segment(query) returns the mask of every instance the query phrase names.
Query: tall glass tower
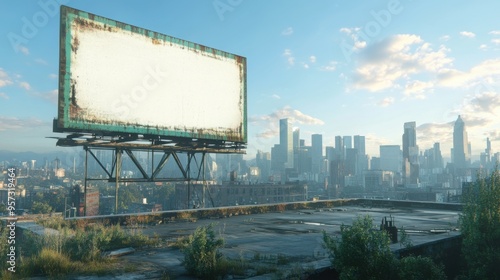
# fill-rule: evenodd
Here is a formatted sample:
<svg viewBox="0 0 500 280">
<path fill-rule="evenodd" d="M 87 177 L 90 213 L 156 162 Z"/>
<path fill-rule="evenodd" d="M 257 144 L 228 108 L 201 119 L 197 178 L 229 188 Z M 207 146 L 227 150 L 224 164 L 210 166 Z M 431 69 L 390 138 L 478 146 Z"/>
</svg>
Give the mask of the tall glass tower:
<svg viewBox="0 0 500 280">
<path fill-rule="evenodd" d="M 419 153 L 418 147 L 416 141 L 416 122 L 405 122 L 404 125 L 404 133 L 402 137 L 403 151 L 402 149 L 403 161 L 403 165 L 402 169 L 404 182 L 406 186 L 418 184 L 419 182 L 419 165 L 418 161 Z"/>
<path fill-rule="evenodd" d="M 458 168 L 467 168 L 470 158 L 467 134 L 464 122 L 459 115 L 454 125 L 453 140 L 453 161 L 457 169 Z"/>
<path fill-rule="evenodd" d="M 285 163 L 285 168 L 293 168 L 294 165 L 293 160 L 294 159 L 293 152 L 293 134 L 292 127 L 288 119 L 287 118 L 285 119 L 280 119 L 280 145 L 282 153 L 281 154 L 283 158 L 283 162 Z"/>
</svg>

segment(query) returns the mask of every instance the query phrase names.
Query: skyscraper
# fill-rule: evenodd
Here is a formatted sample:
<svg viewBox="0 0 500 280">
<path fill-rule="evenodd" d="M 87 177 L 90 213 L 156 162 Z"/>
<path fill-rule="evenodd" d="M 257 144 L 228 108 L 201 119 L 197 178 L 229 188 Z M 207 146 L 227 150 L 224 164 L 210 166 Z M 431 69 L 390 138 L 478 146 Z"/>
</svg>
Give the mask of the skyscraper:
<svg viewBox="0 0 500 280">
<path fill-rule="evenodd" d="M 299 167 L 299 156 L 301 148 L 300 134 L 300 130 L 299 128 L 295 128 L 294 130 L 293 128 L 293 166 L 294 170 L 298 171 Z"/>
<path fill-rule="evenodd" d="M 320 134 L 313 134 L 311 137 L 311 141 L 312 145 L 311 148 L 312 152 L 311 157 L 312 155 L 312 169 L 313 173 L 318 173 L 322 172 L 323 151 L 322 139 L 322 135 Z"/>
<path fill-rule="evenodd" d="M 287 168 L 293 168 L 293 157 L 294 159 L 293 152 L 293 134 L 291 125 L 288 119 L 280 119 L 280 147 L 282 151 L 281 157 L 282 156 L 283 157 L 284 167 Z"/>
<path fill-rule="evenodd" d="M 418 147 L 416 141 L 416 122 L 405 122 L 404 125 L 404 133 L 402 137 L 403 151 L 402 149 L 403 160 L 403 164 L 402 169 L 404 182 L 406 186 L 418 184 L 419 174 L 419 165 L 418 160 L 419 152 Z"/>
<path fill-rule="evenodd" d="M 463 121 L 459 115 L 454 125 L 453 140 L 453 162 L 457 168 L 467 168 L 470 159 L 468 139 L 464 121 Z"/>
<path fill-rule="evenodd" d="M 342 160 L 345 159 L 345 147 L 343 143 L 343 138 L 340 136 L 335 136 L 335 149 L 337 158 Z"/>
<path fill-rule="evenodd" d="M 354 149 L 357 149 L 359 154 L 361 155 L 365 155 L 366 154 L 365 149 L 365 136 L 355 135 L 354 138 Z"/>
<path fill-rule="evenodd" d="M 403 159 L 410 159 L 410 149 L 417 146 L 416 141 L 416 122 L 407 122 L 405 123 L 404 124 L 404 133 L 402 137 L 403 151 Z"/>
<path fill-rule="evenodd" d="M 343 142 L 345 149 L 351 149 L 353 148 L 352 143 L 352 136 L 343 136 Z"/>
<path fill-rule="evenodd" d="M 443 160 L 442 155 L 440 149 L 440 143 L 434 143 L 433 148 L 433 156 L 434 162 L 433 160 L 432 168 L 436 168 L 441 169 L 443 168 Z"/>
<path fill-rule="evenodd" d="M 259 150 L 257 151 L 256 160 L 256 164 L 257 166 L 260 170 L 260 180 L 264 182 L 267 182 L 269 178 L 270 174 L 271 166 L 271 154 L 268 152 L 263 152 Z"/>
<path fill-rule="evenodd" d="M 365 151 L 365 136 L 356 135 L 353 137 L 354 143 L 354 149 L 358 149 L 358 159 L 357 163 L 358 165 L 356 169 L 359 173 L 360 174 L 361 174 L 363 170 L 368 170 L 369 165 L 368 164 L 368 158 Z"/>
<path fill-rule="evenodd" d="M 402 164 L 402 156 L 401 149 L 399 145 L 381 145 L 380 148 L 380 168 L 383 170 L 388 171 L 392 171 L 396 173 L 397 173 L 401 172 Z"/>
</svg>

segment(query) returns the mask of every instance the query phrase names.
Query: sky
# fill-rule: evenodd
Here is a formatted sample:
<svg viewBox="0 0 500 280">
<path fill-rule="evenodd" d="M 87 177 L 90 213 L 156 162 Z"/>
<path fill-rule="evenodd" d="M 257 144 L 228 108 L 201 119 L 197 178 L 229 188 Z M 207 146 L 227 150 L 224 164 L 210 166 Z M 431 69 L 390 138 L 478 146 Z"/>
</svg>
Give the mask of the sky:
<svg viewBox="0 0 500 280">
<path fill-rule="evenodd" d="M 154 1 L 110 0 L 106 1 L 48 0 L 3 0 L 0 4 L 0 150 L 46 152 L 66 149 L 55 145 L 57 141 L 48 137 L 62 137 L 66 135 L 52 132 L 52 121 L 57 115 L 59 44 L 59 8 L 62 4 L 94 14 L 239 55 L 247 58 L 247 94 L 248 140 L 247 158 L 253 158 L 258 150 L 270 152 L 271 147 L 279 142 L 279 119 L 289 118 L 293 126 L 300 129 L 301 138 L 310 146 L 312 134 L 323 134 L 323 146 L 334 146 L 335 135 L 362 135 L 366 136 L 366 151 L 371 156 L 379 156 L 379 145 L 401 145 L 404 122 L 417 122 L 417 143 L 421 151 L 431 148 L 434 142 L 439 142 L 443 156 L 449 157 L 452 146 L 453 124 L 460 114 L 465 123 L 474 159 L 486 148 L 486 137 L 491 139 L 493 152 L 500 152 L 500 38 L 499 1 L 413 1 L 409 0 L 369 1 L 322 0 L 312 1 L 284 0 L 190 0 Z"/>
</svg>

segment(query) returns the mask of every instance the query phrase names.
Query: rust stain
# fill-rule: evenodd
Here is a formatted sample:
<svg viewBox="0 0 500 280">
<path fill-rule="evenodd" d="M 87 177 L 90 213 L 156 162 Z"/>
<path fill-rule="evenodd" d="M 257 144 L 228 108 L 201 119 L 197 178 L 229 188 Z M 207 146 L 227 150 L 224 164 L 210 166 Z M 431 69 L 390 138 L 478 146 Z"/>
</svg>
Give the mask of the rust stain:
<svg viewBox="0 0 500 280">
<path fill-rule="evenodd" d="M 152 38 L 152 43 L 156 45 L 160 45 L 161 43 L 161 41 L 160 40 L 156 38 Z"/>
<path fill-rule="evenodd" d="M 73 41 L 71 45 L 72 52 L 74 52 L 76 54 L 78 50 L 79 45 L 79 41 L 77 36 L 76 35 L 73 39 Z"/>
<path fill-rule="evenodd" d="M 83 18 L 76 18 L 74 21 L 79 29 L 84 30 L 101 30 L 111 32 L 116 32 L 116 29 L 106 24 L 100 24 L 92 21 L 93 19 L 88 20 Z M 89 17 L 90 19 L 90 14 Z"/>
</svg>

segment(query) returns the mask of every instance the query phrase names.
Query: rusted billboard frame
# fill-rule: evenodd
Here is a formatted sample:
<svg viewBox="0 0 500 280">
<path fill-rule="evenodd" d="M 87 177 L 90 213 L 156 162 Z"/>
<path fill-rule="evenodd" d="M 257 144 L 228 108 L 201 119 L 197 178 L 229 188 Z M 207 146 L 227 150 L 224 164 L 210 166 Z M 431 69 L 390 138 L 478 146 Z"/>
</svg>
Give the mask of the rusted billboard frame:
<svg viewBox="0 0 500 280">
<path fill-rule="evenodd" d="M 219 141 L 227 141 L 245 145 L 247 141 L 247 106 L 246 58 L 219 50 L 207 47 L 194 43 L 127 24 L 78 10 L 65 6 L 61 6 L 60 56 L 58 116 L 54 123 L 54 132 L 79 132 L 113 136 L 120 135 L 139 135 L 152 138 L 157 137 L 164 139 L 183 139 L 182 143 L 189 142 L 194 139 L 197 144 L 205 142 L 212 143 Z M 72 95 L 71 69 L 71 49 L 76 47 L 71 35 L 73 22 L 83 19 L 92 22 L 96 22 L 115 28 L 148 37 L 153 41 L 158 40 L 165 43 L 175 44 L 197 52 L 202 52 L 217 57 L 222 57 L 235 60 L 239 67 L 241 81 L 240 90 L 241 114 L 242 122 L 236 131 L 224 133 L 205 131 L 189 128 L 183 131 L 153 127 L 146 125 L 129 125 L 121 123 L 110 124 L 101 122 L 91 122 L 72 119 L 70 115 Z"/>
</svg>

